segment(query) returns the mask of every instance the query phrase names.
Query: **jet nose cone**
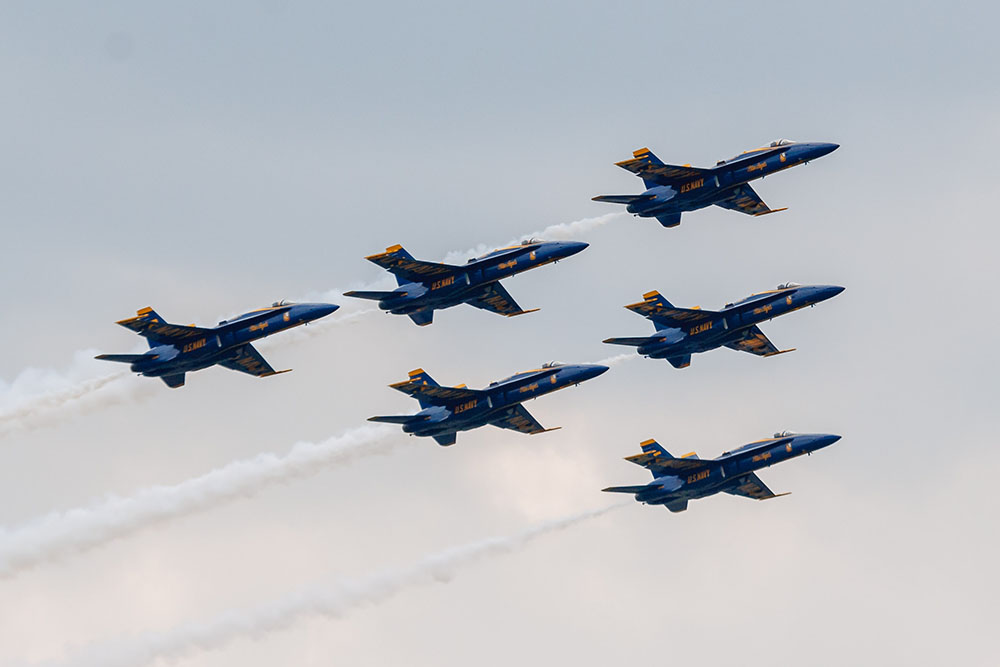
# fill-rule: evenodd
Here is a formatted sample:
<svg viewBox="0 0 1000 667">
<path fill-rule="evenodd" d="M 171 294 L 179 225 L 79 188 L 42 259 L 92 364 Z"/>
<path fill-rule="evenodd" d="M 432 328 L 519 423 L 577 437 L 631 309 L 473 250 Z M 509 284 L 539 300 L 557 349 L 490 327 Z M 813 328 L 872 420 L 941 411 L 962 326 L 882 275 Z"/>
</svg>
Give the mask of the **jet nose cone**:
<svg viewBox="0 0 1000 667">
<path fill-rule="evenodd" d="M 305 319 L 314 320 L 324 317 L 334 312 L 339 309 L 339 305 L 324 303 L 315 303 L 313 304 L 303 304 L 304 308 L 303 315 Z"/>
<path fill-rule="evenodd" d="M 595 365 L 588 365 L 584 366 L 585 379 L 591 379 L 601 375 L 609 370 L 608 366 L 593 364 Z"/>
<path fill-rule="evenodd" d="M 843 292 L 845 288 L 841 286 L 829 285 L 831 286 L 823 286 L 820 290 L 820 297 L 823 299 L 828 299 L 836 296 Z"/>
<path fill-rule="evenodd" d="M 821 157 L 833 152 L 841 146 L 835 143 L 821 143 L 817 145 L 817 157 Z"/>
<path fill-rule="evenodd" d="M 565 258 L 576 254 L 589 247 L 589 244 L 584 242 L 567 241 L 565 242 L 557 242 L 556 246 L 553 250 L 553 255 L 559 258 Z"/>
<path fill-rule="evenodd" d="M 833 444 L 841 439 L 841 436 L 832 434 L 825 434 L 817 436 L 814 442 L 814 449 L 819 449 Z"/>
</svg>

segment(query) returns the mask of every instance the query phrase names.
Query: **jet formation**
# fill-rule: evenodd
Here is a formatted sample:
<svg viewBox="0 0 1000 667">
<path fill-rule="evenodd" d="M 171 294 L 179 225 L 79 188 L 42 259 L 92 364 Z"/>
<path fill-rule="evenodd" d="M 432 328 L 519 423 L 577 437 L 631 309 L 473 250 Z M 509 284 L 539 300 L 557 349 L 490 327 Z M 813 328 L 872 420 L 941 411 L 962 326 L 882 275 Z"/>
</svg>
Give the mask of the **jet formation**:
<svg viewBox="0 0 1000 667">
<path fill-rule="evenodd" d="M 457 432 L 478 428 L 487 424 L 532 435 L 555 430 L 559 427 L 546 429 L 522 406 L 523 402 L 596 377 L 607 371 L 607 366 L 590 364 L 568 365 L 550 362 L 537 369 L 521 372 L 502 380 L 490 383 L 485 389 L 470 389 L 463 385 L 454 387 L 440 386 L 422 368 L 411 371 L 407 380 L 389 386 L 418 400 L 422 409 L 416 415 L 372 416 L 368 421 L 401 424 L 403 431 L 412 435 L 432 437 L 440 446 L 456 444 Z"/>
<path fill-rule="evenodd" d="M 822 157 L 837 149 L 840 145 L 832 143 L 799 143 L 781 139 L 773 142 L 768 146 L 747 151 L 728 160 L 721 160 L 712 168 L 700 168 L 689 165 L 666 165 L 646 147 L 633 151 L 633 158 L 615 164 L 641 177 L 647 189 L 642 193 L 633 195 L 604 195 L 593 197 L 594 201 L 625 204 L 628 212 L 640 217 L 654 217 L 665 227 L 675 227 L 680 224 L 682 213 L 700 209 L 713 205 L 751 215 L 759 216 L 787 209 L 770 209 L 750 186 L 749 182 L 779 171 Z"/>
<path fill-rule="evenodd" d="M 690 365 L 692 354 L 708 351 L 722 346 L 764 357 L 790 352 L 794 349 L 779 350 L 764 334 L 757 324 L 828 299 L 843 291 L 844 287 L 827 285 L 805 286 L 786 282 L 773 290 L 754 294 L 734 303 L 727 304 L 721 311 L 676 308 L 656 291 L 645 293 L 643 301 L 624 307 L 649 319 L 657 330 L 653 335 L 644 337 L 621 337 L 605 339 L 603 343 L 636 347 L 638 354 L 657 359 L 665 359 L 676 368 L 684 368 Z"/>
<path fill-rule="evenodd" d="M 774 437 L 745 445 L 711 460 L 702 460 L 693 452 L 678 458 L 672 456 L 653 439 L 641 443 L 642 453 L 624 459 L 646 468 L 653 474 L 654 480 L 646 485 L 607 487 L 604 492 L 633 494 L 638 502 L 651 505 L 663 505 L 672 512 L 683 512 L 690 501 L 723 492 L 757 500 L 765 500 L 789 494 L 775 494 L 760 480 L 755 471 L 804 454 L 808 454 L 832 444 L 840 439 L 840 435 L 822 434 L 795 434 L 788 431 L 774 434 Z"/>
<path fill-rule="evenodd" d="M 548 242 L 529 240 L 519 245 L 498 249 L 478 258 L 471 259 L 464 265 L 453 265 L 417 260 L 399 245 L 387 248 L 385 252 L 366 257 L 370 261 L 384 268 L 395 276 L 399 287 L 391 291 L 348 291 L 345 296 L 379 301 L 379 308 L 394 314 L 408 315 L 417 325 L 424 326 L 432 324 L 434 311 L 459 305 L 465 303 L 475 307 L 509 317 L 530 313 L 536 310 L 523 310 L 500 283 L 501 279 L 566 258 L 587 248 L 588 244 L 580 242 Z"/>
<path fill-rule="evenodd" d="M 259 377 L 267 377 L 291 370 L 275 371 L 253 346 L 251 342 L 281 331 L 311 322 L 334 312 L 340 306 L 323 303 L 301 303 L 275 302 L 271 307 L 247 312 L 231 320 L 220 321 L 218 326 L 210 328 L 169 324 L 150 307 L 139 310 L 136 316 L 116 322 L 147 339 L 150 350 L 142 354 L 101 354 L 97 359 L 130 364 L 132 371 L 148 377 L 160 377 L 171 389 L 185 385 L 185 373 L 217 365 Z"/>
<path fill-rule="evenodd" d="M 585 242 L 531 240 L 497 249 L 458 265 L 417 260 L 399 244 L 366 258 L 395 276 L 397 289 L 347 291 L 345 296 L 376 301 L 380 310 L 409 317 L 417 326 L 432 325 L 435 311 L 465 304 L 511 318 L 535 311 L 522 309 L 500 282 L 508 277 L 573 256 L 589 246 Z M 141 354 L 100 354 L 97 359 L 129 364 L 133 372 L 162 379 L 171 389 L 185 385 L 186 373 L 216 365 L 263 378 L 288 371 L 275 371 L 252 345 L 254 340 L 322 318 L 339 308 L 327 303 L 293 303 L 281 301 L 208 328 L 170 324 L 148 307 L 117 323 L 146 338 L 150 350 Z M 633 158 L 616 164 L 642 178 L 646 191 L 636 195 L 600 195 L 593 200 L 624 205 L 635 216 L 656 218 L 665 228 L 680 225 L 681 214 L 714 205 L 756 216 L 783 210 L 769 208 L 749 185 L 753 180 L 827 155 L 839 147 L 832 143 L 799 143 L 781 140 L 705 168 L 665 164 L 646 147 L 633 152 Z M 649 336 L 607 338 L 604 343 L 634 347 L 639 355 L 666 360 L 677 369 L 689 366 L 693 354 L 724 347 L 767 357 L 791 351 L 776 348 L 757 325 L 781 315 L 825 301 L 843 291 L 843 286 L 785 284 L 731 303 L 717 311 L 675 307 L 656 291 L 643 294 L 643 301 L 624 307 L 652 321 L 655 331 Z M 524 408 L 524 402 L 602 375 L 609 367 L 597 364 L 564 365 L 552 361 L 536 369 L 520 372 L 480 389 L 441 385 L 422 369 L 411 371 L 407 380 L 389 386 L 418 400 L 421 409 L 416 414 L 371 416 L 368 421 L 397 424 L 409 435 L 432 438 L 441 446 L 455 445 L 458 433 L 488 425 L 534 435 L 557 429 L 544 427 Z M 652 439 L 642 443 L 642 453 L 625 458 L 650 470 L 654 479 L 649 484 L 604 488 L 605 492 L 632 494 L 641 503 L 666 506 L 672 513 L 686 510 L 689 501 L 721 492 L 760 500 L 778 497 L 757 476 L 756 470 L 834 444 L 839 435 L 783 433 L 743 446 L 712 460 L 702 460 L 692 453 L 676 459 Z"/>
</svg>

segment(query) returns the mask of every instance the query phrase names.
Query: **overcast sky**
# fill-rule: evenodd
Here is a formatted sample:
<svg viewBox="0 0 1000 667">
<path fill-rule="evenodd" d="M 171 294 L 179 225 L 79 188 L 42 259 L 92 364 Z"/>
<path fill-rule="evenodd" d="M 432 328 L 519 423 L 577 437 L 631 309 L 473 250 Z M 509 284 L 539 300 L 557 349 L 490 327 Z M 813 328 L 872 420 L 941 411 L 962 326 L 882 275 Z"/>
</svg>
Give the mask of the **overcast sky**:
<svg viewBox="0 0 1000 667">
<path fill-rule="evenodd" d="M 728 496 L 694 501 L 683 515 L 633 504 L 467 568 L 445 585 L 408 588 L 392 599 L 333 620 L 307 616 L 276 632 L 193 653 L 177 664 L 193 666 L 615 664 L 994 664 L 999 587 L 996 478 L 998 468 L 996 155 L 1000 154 L 998 7 L 988 2 L 535 3 L 515 1 L 484 6 L 473 3 L 103 3 L 102 7 L 8 3 L 0 7 L 2 277 L 6 315 L 0 333 L 0 403 L 20 386 L 122 371 L 75 357 L 136 350 L 138 338 L 113 323 L 148 305 L 172 322 L 204 324 L 272 302 L 370 283 L 384 276 L 362 257 L 397 243 L 426 260 L 619 210 L 591 196 L 641 191 L 640 181 L 612 164 L 646 145 L 666 162 L 705 166 L 778 138 L 840 143 L 840 151 L 753 186 L 778 214 L 756 219 L 715 208 L 688 214 L 675 230 L 622 214 L 576 238 L 592 244 L 586 252 L 504 283 L 521 305 L 541 312 L 509 320 L 467 307 L 438 313 L 430 328 L 384 314 L 347 318 L 368 304 L 341 298 L 331 325 L 311 336 L 277 335 L 261 347 L 274 367 L 295 372 L 261 380 L 216 368 L 194 373 L 179 391 L 152 379 L 130 379 L 118 405 L 63 411 L 0 437 L 0 526 L 11 531 L 47 515 L 191 479 L 234 461 L 345 433 L 371 415 L 411 412 L 417 404 L 385 386 L 421 366 L 442 383 L 478 386 L 549 360 L 592 362 L 625 350 L 600 344 L 605 337 L 643 335 L 651 326 L 622 307 L 655 288 L 678 306 L 713 308 L 785 281 L 844 285 L 843 295 L 761 327 L 777 346 L 798 351 L 767 360 L 723 349 L 697 356 L 686 370 L 642 358 L 527 406 L 543 425 L 564 428 L 535 438 L 491 428 L 461 434 L 454 448 L 396 434 L 392 453 L 325 469 L 0 579 L 0 665 L 71 662 L 83 651 L 257 605 L 418 561 L 431 553 L 620 500 L 598 492 L 603 486 L 646 483 L 648 473 L 621 460 L 652 436 L 673 452 L 712 456 L 783 429 L 842 434 L 835 446 L 760 473 L 772 490 L 794 494 L 765 504 Z"/>
</svg>

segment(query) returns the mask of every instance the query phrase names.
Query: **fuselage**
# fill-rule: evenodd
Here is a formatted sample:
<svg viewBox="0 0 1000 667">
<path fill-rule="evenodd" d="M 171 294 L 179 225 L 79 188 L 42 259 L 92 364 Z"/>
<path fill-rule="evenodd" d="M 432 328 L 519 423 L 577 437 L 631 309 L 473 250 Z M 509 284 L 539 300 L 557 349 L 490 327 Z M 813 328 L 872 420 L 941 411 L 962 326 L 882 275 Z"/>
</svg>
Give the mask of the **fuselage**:
<svg viewBox="0 0 1000 667">
<path fill-rule="evenodd" d="M 643 193 L 646 198 L 627 205 L 628 212 L 643 217 L 650 217 L 697 210 L 729 198 L 739 186 L 826 155 L 838 148 L 838 144 L 828 143 L 790 143 L 783 145 L 769 146 L 745 152 L 729 160 L 721 161 L 714 168 L 704 170 L 704 174 L 673 185 L 657 185 L 650 187 Z"/>
<path fill-rule="evenodd" d="M 731 341 L 740 339 L 750 327 L 788 313 L 829 299 L 843 291 L 844 287 L 828 285 L 806 286 L 794 285 L 756 294 L 727 306 L 710 319 L 696 323 L 684 328 L 668 327 L 659 328 L 656 334 L 646 343 L 637 347 L 637 353 L 654 358 L 666 358 L 707 351 L 722 346 Z"/>
<path fill-rule="evenodd" d="M 488 387 L 478 392 L 476 398 L 468 398 L 445 405 L 433 405 L 422 410 L 415 416 L 424 417 L 403 425 L 404 432 L 420 436 L 436 436 L 480 427 L 490 423 L 512 408 L 524 402 L 585 381 L 600 375 L 608 370 L 607 366 L 587 364 L 551 366 L 518 373 L 506 379 L 491 383 Z"/>
<path fill-rule="evenodd" d="M 748 444 L 713 460 L 705 460 L 703 467 L 693 467 L 679 475 L 670 474 L 657 477 L 641 491 L 635 494 L 635 500 L 648 504 L 665 504 L 711 496 L 737 484 L 742 476 L 784 461 L 827 447 L 840 439 L 840 435 L 822 434 L 799 434 L 784 436 L 777 434 L 775 438 Z"/>
<path fill-rule="evenodd" d="M 132 371 L 154 377 L 178 374 L 207 368 L 232 356 L 234 349 L 281 331 L 305 324 L 334 312 L 339 306 L 323 303 L 304 303 L 290 305 L 276 304 L 271 307 L 249 312 L 227 321 L 220 322 L 217 327 L 206 330 L 205 335 L 188 339 L 181 343 L 156 345 L 130 366 Z M 270 310 L 275 313 L 269 316 Z"/>
<path fill-rule="evenodd" d="M 543 242 L 495 250 L 481 257 L 471 260 L 452 274 L 424 282 L 411 282 L 401 285 L 388 296 L 379 301 L 379 308 L 395 314 L 409 314 L 426 308 L 443 309 L 458 305 L 481 294 L 484 287 L 503 279 L 546 264 L 553 263 L 577 253 L 589 246 L 585 242 Z"/>
</svg>

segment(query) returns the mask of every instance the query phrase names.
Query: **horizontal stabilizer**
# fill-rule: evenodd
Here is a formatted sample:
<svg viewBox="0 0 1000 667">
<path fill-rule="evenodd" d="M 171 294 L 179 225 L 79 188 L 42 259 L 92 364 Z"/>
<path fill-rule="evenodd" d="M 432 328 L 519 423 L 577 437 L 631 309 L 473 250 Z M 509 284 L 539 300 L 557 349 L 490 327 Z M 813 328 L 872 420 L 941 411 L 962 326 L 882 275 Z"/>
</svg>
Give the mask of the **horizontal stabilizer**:
<svg viewBox="0 0 1000 667">
<path fill-rule="evenodd" d="M 102 354 L 95 357 L 95 359 L 132 364 L 144 359 L 147 355 L 137 354 Z"/>
<path fill-rule="evenodd" d="M 655 195 L 649 194 L 636 194 L 634 195 L 602 195 L 593 197 L 592 200 L 594 201 L 610 203 L 623 204 L 627 205 L 644 201 L 650 201 L 655 199 Z"/>
<path fill-rule="evenodd" d="M 405 425 L 417 421 L 422 421 L 428 418 L 426 416 L 414 415 L 392 415 L 390 416 L 375 416 L 368 418 L 368 421 L 375 422 Z"/>
<path fill-rule="evenodd" d="M 640 493 L 648 488 L 646 485 L 641 485 L 637 486 L 626 486 L 608 487 L 601 490 L 604 492 L 622 493 L 635 494 Z"/>
<path fill-rule="evenodd" d="M 352 291 L 344 292 L 344 296 L 364 299 L 375 300 L 377 301 L 385 299 L 395 294 L 393 291 Z"/>
<path fill-rule="evenodd" d="M 657 337 L 618 337 L 616 338 L 609 338 L 602 341 L 603 343 L 627 346 L 633 346 L 638 347 L 654 341 Z"/>
</svg>

